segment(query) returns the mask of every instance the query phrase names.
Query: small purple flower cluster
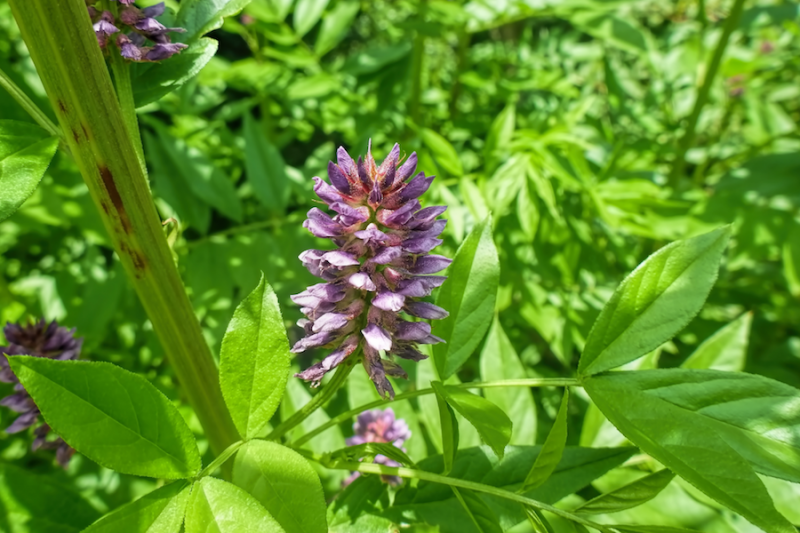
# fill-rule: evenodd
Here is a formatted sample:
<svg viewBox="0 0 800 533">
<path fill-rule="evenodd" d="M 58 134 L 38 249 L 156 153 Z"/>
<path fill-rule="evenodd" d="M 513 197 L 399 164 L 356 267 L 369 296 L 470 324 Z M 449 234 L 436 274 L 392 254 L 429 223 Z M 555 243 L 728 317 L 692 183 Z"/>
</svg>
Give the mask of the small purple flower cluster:
<svg viewBox="0 0 800 533">
<path fill-rule="evenodd" d="M 155 19 L 164 13 L 165 7 L 164 2 L 142 9 L 133 6 L 133 0 L 118 0 L 123 6 L 117 18 L 109 11 L 99 11 L 92 5 L 98 0 L 87 0 L 89 14 L 93 23 L 93 27 L 99 44 L 104 51 L 108 51 L 109 39 L 112 35 L 118 34 L 115 41 L 121 55 L 126 59 L 137 62 L 153 62 L 165 60 L 188 46 L 182 43 L 171 43 L 168 32 L 184 32 L 184 28 L 168 28 Z M 148 40 L 152 42 L 152 46 L 146 46 Z"/>
<path fill-rule="evenodd" d="M 448 221 L 437 219 L 447 208 L 439 206 L 422 208 L 418 199 L 430 186 L 434 177 L 416 173 L 417 157 L 414 152 L 401 165 L 399 144 L 395 146 L 379 167 L 371 155 L 371 142 L 367 156 L 354 161 L 343 147 L 337 150 L 338 164 L 328 163 L 329 184 L 315 176 L 315 192 L 335 214 L 333 218 L 318 208 L 311 209 L 303 226 L 317 237 L 330 238 L 338 248 L 332 251 L 307 250 L 299 258 L 312 274 L 325 280 L 292 297 L 307 318 L 297 322 L 307 333 L 292 349 L 295 354 L 316 347 L 336 348 L 329 356 L 296 376 L 318 385 L 324 375 L 338 365 L 359 348 L 363 350 L 363 364 L 381 396 L 394 398 L 394 391 L 386 376 L 407 377 L 402 368 L 393 360 L 381 357 L 381 351 L 388 355 L 418 361 L 427 357 L 416 349 L 416 344 L 432 344 L 444 341 L 432 334 L 429 323 L 401 320 L 399 312 L 422 319 L 440 319 L 449 315 L 445 310 L 419 299 L 427 296 L 445 281 L 445 276 L 429 276 L 446 268 L 452 262 L 447 257 L 427 254 L 443 241 L 438 238 Z"/>
<path fill-rule="evenodd" d="M 9 344 L 5 347 L 0 347 L 0 382 L 13 383 L 15 392 L 1 399 L 0 404 L 20 414 L 5 431 L 9 433 L 18 433 L 38 424 L 40 411 L 33 400 L 11 370 L 6 355 L 29 355 L 37 357 L 45 357 L 60 360 L 73 360 L 79 357 L 83 339 L 76 339 L 73 331 L 60 326 L 54 321 L 48 324 L 43 320 L 24 326 L 8 323 L 3 331 Z M 55 449 L 58 462 L 65 468 L 75 451 L 59 437 L 53 440 L 46 440 L 51 427 L 44 423 L 34 429 L 35 438 L 32 444 L 32 449 Z"/>
<path fill-rule="evenodd" d="M 348 446 L 354 446 L 369 443 L 390 443 L 404 451 L 403 443 L 411 437 L 411 433 L 405 421 L 401 419 L 396 419 L 393 411 L 390 407 L 384 411 L 378 410 L 367 411 L 359 415 L 353 427 L 355 435 L 345 440 Z M 401 467 L 399 463 L 382 455 L 376 455 L 374 462 L 392 467 Z M 399 485 L 403 480 L 398 476 L 380 476 L 384 482 L 394 485 Z M 350 483 L 360 475 L 357 471 L 345 481 L 345 485 Z"/>
</svg>

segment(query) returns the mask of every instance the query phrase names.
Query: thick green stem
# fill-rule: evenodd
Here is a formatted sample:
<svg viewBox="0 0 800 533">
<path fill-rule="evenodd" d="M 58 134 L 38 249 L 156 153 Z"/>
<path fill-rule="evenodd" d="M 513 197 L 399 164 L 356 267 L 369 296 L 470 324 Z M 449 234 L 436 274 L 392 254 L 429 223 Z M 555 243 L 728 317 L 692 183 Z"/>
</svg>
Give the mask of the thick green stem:
<svg viewBox="0 0 800 533">
<path fill-rule="evenodd" d="M 6 90 L 10 95 L 31 117 L 36 123 L 50 133 L 51 135 L 61 137 L 61 132 L 58 128 L 39 108 L 8 76 L 5 72 L 0 69 L 0 87 Z"/>
<path fill-rule="evenodd" d="M 344 383 L 351 372 L 360 359 L 358 353 L 354 353 L 339 365 L 331 379 L 320 392 L 316 395 L 305 405 L 293 415 L 274 429 L 266 438 L 268 440 L 276 440 L 280 438 L 293 428 L 301 423 L 315 411 L 329 401 Z"/>
<path fill-rule="evenodd" d="M 589 520 L 584 517 L 510 491 L 492 486 L 424 471 L 401 467 L 397 468 L 375 463 L 345 462 L 339 462 L 329 465 L 324 462 L 319 462 L 328 468 L 355 471 L 367 474 L 394 476 L 410 479 L 417 479 L 480 492 L 519 503 L 525 506 L 546 511 L 571 521 L 597 529 L 605 533 L 612 533 L 608 527 Z M 318 460 L 318 458 L 311 456 L 310 458 Z"/>
<path fill-rule="evenodd" d="M 194 409 L 214 451 L 218 454 L 240 439 L 222 398 L 215 362 L 185 291 L 165 238 L 150 192 L 147 180 L 114 90 L 105 60 L 99 47 L 83 0 L 9 0 L 11 8 L 63 131 L 69 148 L 86 183 L 113 244 L 159 338 L 183 391 Z"/>
<path fill-rule="evenodd" d="M 503 387 L 564 387 L 581 385 L 577 380 L 569 378 L 535 378 L 527 379 L 505 380 L 481 383 L 463 383 L 451 386 L 460 388 L 479 389 Z M 377 400 L 350 410 L 335 417 L 291 443 L 294 447 L 300 447 L 317 435 L 332 427 L 348 420 L 367 410 L 385 405 L 386 400 Z M 433 388 L 428 388 L 403 393 L 395 397 L 394 402 L 435 393 Z"/>
<path fill-rule="evenodd" d="M 743 9 L 745 0 L 735 0 L 733 7 L 723 26 L 722 33 L 706 70 L 703 82 L 698 92 L 691 114 L 687 120 L 685 132 L 678 145 L 678 149 L 669 180 L 670 185 L 673 189 L 677 188 L 684 173 L 686 163 L 685 158 L 688 151 L 692 146 L 695 139 L 697 123 L 704 107 L 707 103 L 712 86 L 715 80 L 725 51 L 731 35 L 738 25 Z"/>
</svg>

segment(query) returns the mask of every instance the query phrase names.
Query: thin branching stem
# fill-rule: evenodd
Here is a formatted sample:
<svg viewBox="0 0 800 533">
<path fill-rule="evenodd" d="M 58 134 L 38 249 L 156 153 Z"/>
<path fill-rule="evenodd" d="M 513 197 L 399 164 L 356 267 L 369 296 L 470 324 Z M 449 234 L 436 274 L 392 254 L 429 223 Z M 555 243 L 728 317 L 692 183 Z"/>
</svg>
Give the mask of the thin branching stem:
<svg viewBox="0 0 800 533">
<path fill-rule="evenodd" d="M 0 87 L 6 90 L 9 94 L 31 117 L 37 124 L 54 136 L 61 137 L 61 131 L 33 101 L 18 87 L 2 69 L 0 69 Z"/>
<path fill-rule="evenodd" d="M 575 379 L 567 378 L 534 378 L 530 379 L 524 379 L 504 380 L 480 383 L 464 383 L 451 385 L 459 388 L 478 389 L 505 387 L 557 387 L 580 386 L 579 382 Z M 292 445 L 296 447 L 300 447 L 319 434 L 330 428 L 350 419 L 367 410 L 385 405 L 386 400 L 377 400 L 350 410 L 339 415 L 297 439 Z M 394 401 L 399 401 L 435 393 L 432 387 L 408 392 L 396 396 Z"/>
</svg>

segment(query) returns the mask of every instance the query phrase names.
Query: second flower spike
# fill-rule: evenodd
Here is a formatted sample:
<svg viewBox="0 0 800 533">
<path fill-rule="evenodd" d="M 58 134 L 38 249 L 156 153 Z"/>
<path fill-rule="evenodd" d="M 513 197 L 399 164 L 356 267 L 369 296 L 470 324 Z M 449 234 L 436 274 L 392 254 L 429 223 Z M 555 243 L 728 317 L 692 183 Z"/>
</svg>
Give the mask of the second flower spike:
<svg viewBox="0 0 800 533">
<path fill-rule="evenodd" d="M 392 358 L 397 357 L 417 361 L 427 357 L 417 350 L 417 344 L 432 344 L 444 341 L 431 334 L 430 324 L 404 319 L 408 318 L 439 319 L 448 316 L 446 311 L 428 302 L 420 301 L 445 281 L 446 277 L 432 275 L 446 268 L 452 260 L 442 256 L 429 254 L 439 243 L 447 220 L 436 220 L 447 208 L 439 206 L 422 208 L 418 199 L 430 186 L 434 177 L 416 172 L 417 162 L 416 152 L 401 162 L 399 145 L 395 144 L 387 158 L 377 166 L 369 148 L 366 157 L 355 160 L 341 146 L 337 153 L 338 164 L 330 162 L 328 166 L 329 183 L 316 176 L 314 190 L 332 211 L 332 215 L 316 208 L 310 210 L 304 226 L 316 236 L 331 239 L 337 248 L 331 251 L 309 250 L 299 256 L 310 272 L 324 281 L 292 297 L 307 318 L 299 322 L 307 334 L 292 348 L 295 353 L 318 347 L 335 349 L 324 360 L 296 375 L 317 385 L 325 375 L 361 347 L 364 366 L 380 394 L 394 398 L 394 391 L 386 376 L 407 377 L 405 372 Z"/>
</svg>

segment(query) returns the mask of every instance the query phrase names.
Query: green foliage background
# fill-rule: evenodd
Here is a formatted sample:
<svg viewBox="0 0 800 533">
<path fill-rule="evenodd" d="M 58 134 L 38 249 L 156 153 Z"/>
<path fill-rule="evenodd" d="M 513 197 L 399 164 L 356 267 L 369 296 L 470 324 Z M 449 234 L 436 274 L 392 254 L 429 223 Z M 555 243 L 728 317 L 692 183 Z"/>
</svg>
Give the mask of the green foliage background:
<svg viewBox="0 0 800 533">
<path fill-rule="evenodd" d="M 665 243 L 734 223 L 734 236 L 717 283 L 699 317 L 677 337 L 634 366 L 678 367 L 707 337 L 745 313 L 753 313 L 746 352 L 735 352 L 730 366 L 800 386 L 800 218 L 800 134 L 800 6 L 794 2 L 750 1 L 729 43 L 681 175 L 670 181 L 687 121 L 732 1 L 468 0 L 255 0 L 211 35 L 220 49 L 196 78 L 163 99 L 139 109 L 152 185 L 163 218 L 176 217 L 181 228 L 173 249 L 208 340 L 216 354 L 235 306 L 258 284 L 261 270 L 277 292 L 292 342 L 302 333 L 293 323 L 301 315 L 288 297 L 314 281 L 296 258 L 306 248 L 325 247 L 300 226 L 314 202 L 311 176 L 322 176 L 338 145 L 363 154 L 370 139 L 377 159 L 399 141 L 404 152 L 418 151 L 421 171 L 439 176 L 424 202 L 449 205 L 443 254 L 451 257 L 472 227 L 491 213 L 502 267 L 496 321 L 484 343 L 503 357 L 505 376 L 484 375 L 492 369 L 475 354 L 458 374 L 460 380 L 573 375 L 590 326 L 622 277 Z M 43 316 L 75 328 L 85 340 L 83 358 L 111 362 L 143 374 L 174 400 L 180 396 L 151 327 L 107 241 L 84 184 L 70 159 L 59 153 L 36 193 L 12 218 L 0 223 L 0 322 Z M 77 489 L 98 511 L 110 510 L 155 487 L 152 482 L 113 473 L 77 456 L 66 473 L 53 466 L 49 455 L 28 453 L 28 437 L 0 434 L 0 460 L 53 476 Z M 653 502 L 627 513 L 627 523 L 665 523 L 713 532 L 746 531 L 747 524 L 677 480 Z M 0 66 L 46 110 L 49 106 L 6 3 L 0 0 Z M 599 421 L 581 390 L 569 416 L 569 444 L 617 445 L 623 441 Z M 407 446 L 415 461 L 441 448 L 430 406 L 422 400 L 396 410 L 410 422 L 414 436 Z M 542 443 L 560 406 L 561 391 L 546 388 L 532 393 L 539 419 L 526 436 Z M 367 382 L 354 372 L 352 384 L 327 409 L 329 416 L 374 398 Z M 769 480 L 779 507 L 797 525 L 797 487 Z M 631 480 L 619 471 L 579 494 L 585 499 Z M 349 423 L 310 442 L 327 451 L 351 434 Z M 0 92 L 0 119 L 30 120 L 7 94 Z M 307 398 L 307 386 L 290 379 L 284 413 Z M 397 386 L 404 391 L 422 381 L 431 369 L 409 366 L 410 380 Z M 201 429 L 186 404 L 181 409 L 197 434 Z M 462 447 L 477 444 L 477 435 L 462 432 Z M 328 492 L 337 490 L 341 477 L 324 478 Z M 492 398 L 497 403 L 531 402 L 529 398 Z M 303 369 L 320 353 L 297 357 Z M 0 410 L 2 428 L 9 425 L 11 412 Z"/>
</svg>

